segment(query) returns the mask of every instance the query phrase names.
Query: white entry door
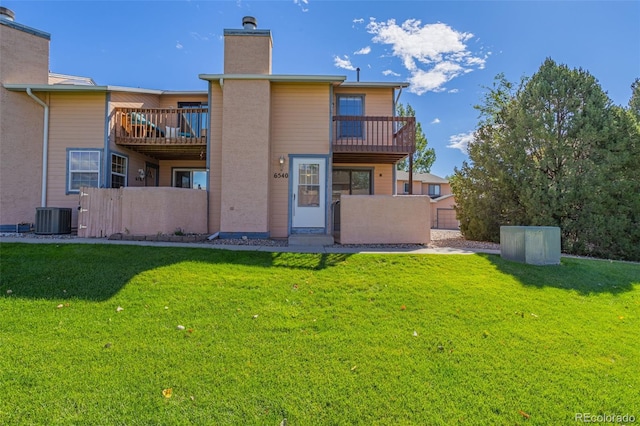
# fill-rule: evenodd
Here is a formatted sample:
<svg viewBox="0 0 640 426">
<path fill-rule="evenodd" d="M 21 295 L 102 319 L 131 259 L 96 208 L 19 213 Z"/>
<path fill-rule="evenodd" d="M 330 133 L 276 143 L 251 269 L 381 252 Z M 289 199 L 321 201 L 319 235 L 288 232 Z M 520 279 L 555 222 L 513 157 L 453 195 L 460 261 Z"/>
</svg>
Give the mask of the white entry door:
<svg viewBox="0 0 640 426">
<path fill-rule="evenodd" d="M 292 228 L 325 228 L 326 192 L 326 158 L 292 158 L 292 192 L 291 196 L 292 204 Z"/>
</svg>

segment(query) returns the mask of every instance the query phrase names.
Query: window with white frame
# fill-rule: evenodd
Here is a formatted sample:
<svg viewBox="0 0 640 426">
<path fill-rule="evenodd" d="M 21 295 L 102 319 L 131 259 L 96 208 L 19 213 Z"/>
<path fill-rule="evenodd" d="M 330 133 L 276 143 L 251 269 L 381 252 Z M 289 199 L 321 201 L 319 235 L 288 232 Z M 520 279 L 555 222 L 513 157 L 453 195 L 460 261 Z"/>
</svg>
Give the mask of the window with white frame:
<svg viewBox="0 0 640 426">
<path fill-rule="evenodd" d="M 111 188 L 116 188 L 125 187 L 127 184 L 127 166 L 128 164 L 127 157 L 117 154 L 111 154 Z"/>
<path fill-rule="evenodd" d="M 84 186 L 91 187 L 99 187 L 100 177 L 100 163 L 101 151 L 97 150 L 68 150 L 68 192 L 79 192 L 80 188 Z"/>
</svg>

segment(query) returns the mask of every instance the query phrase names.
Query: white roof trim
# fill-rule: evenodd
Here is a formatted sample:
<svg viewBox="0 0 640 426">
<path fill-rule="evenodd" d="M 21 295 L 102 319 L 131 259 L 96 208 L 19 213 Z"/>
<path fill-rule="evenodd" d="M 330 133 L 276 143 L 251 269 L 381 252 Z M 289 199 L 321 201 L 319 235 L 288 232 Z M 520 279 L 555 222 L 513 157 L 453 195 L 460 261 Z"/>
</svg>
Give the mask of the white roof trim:
<svg viewBox="0 0 640 426">
<path fill-rule="evenodd" d="M 170 91 L 150 89 L 136 88 L 117 86 L 98 86 L 80 85 L 58 84 L 49 85 L 47 84 L 4 84 L 5 89 L 12 91 L 26 91 L 27 88 L 37 92 L 122 92 L 126 92 L 146 94 L 167 95 L 206 95 L 208 91 Z"/>
<path fill-rule="evenodd" d="M 300 75 L 278 74 L 200 74 L 199 78 L 203 80 L 214 81 L 221 80 L 267 80 L 273 82 L 306 82 L 311 83 L 315 82 L 320 83 L 341 83 L 346 80 L 346 76 L 328 75 Z"/>
</svg>

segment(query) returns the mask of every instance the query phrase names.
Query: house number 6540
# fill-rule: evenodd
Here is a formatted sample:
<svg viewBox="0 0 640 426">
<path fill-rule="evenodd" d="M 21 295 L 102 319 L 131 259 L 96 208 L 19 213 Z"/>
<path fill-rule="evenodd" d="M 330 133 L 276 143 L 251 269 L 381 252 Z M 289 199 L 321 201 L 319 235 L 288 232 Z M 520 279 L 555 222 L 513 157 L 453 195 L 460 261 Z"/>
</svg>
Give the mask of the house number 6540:
<svg viewBox="0 0 640 426">
<path fill-rule="evenodd" d="M 289 176 L 289 174 L 287 173 L 274 173 L 273 177 L 277 179 L 280 178 L 288 178 Z"/>
</svg>

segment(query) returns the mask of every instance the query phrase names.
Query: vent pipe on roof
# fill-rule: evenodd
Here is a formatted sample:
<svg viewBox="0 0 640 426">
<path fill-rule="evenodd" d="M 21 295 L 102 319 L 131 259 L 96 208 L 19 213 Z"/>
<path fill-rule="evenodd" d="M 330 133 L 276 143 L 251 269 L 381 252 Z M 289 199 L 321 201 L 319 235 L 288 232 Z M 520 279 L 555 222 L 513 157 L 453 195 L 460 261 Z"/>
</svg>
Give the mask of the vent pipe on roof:
<svg viewBox="0 0 640 426">
<path fill-rule="evenodd" d="M 246 30 L 255 30 L 257 27 L 257 21 L 255 17 L 249 16 L 244 16 L 242 22 L 243 28 Z"/>
<path fill-rule="evenodd" d="M 14 21 L 15 15 L 15 13 L 11 10 L 5 7 L 0 7 L 0 19 L 2 19 L 10 21 Z"/>
<path fill-rule="evenodd" d="M 360 80 L 360 68 L 358 67 L 356 68 L 357 76 L 357 82 L 361 81 Z"/>
</svg>

